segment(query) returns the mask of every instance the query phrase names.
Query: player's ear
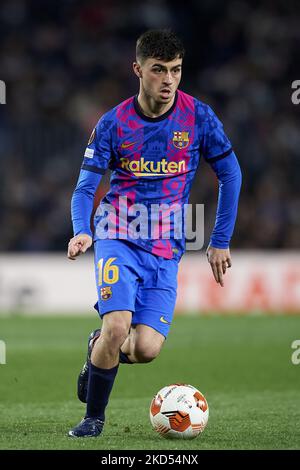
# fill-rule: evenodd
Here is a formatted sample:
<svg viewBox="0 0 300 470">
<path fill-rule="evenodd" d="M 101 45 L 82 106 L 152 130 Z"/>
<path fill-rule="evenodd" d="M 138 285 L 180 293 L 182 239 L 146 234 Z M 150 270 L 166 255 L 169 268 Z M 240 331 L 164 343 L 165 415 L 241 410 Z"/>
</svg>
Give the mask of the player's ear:
<svg viewBox="0 0 300 470">
<path fill-rule="evenodd" d="M 138 62 L 134 62 L 133 64 L 133 68 L 134 72 L 137 76 L 138 78 L 142 78 L 142 72 L 140 64 Z"/>
</svg>

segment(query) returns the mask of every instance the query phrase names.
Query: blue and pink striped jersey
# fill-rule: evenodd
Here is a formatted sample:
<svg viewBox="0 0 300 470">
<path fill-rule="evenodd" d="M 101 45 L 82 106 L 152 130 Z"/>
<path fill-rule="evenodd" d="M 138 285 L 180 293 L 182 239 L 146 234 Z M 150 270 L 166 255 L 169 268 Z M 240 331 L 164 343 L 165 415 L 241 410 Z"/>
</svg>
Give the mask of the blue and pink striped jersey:
<svg viewBox="0 0 300 470">
<path fill-rule="evenodd" d="M 78 182 L 72 198 L 72 217 L 74 234 L 87 233 L 91 235 L 90 222 L 94 195 L 101 178 L 108 168 L 112 171 L 109 190 L 102 200 L 94 218 L 94 241 L 100 236 L 97 227 L 107 215 L 104 210 L 107 204 L 114 206 L 116 216 L 109 216 L 118 238 L 125 238 L 158 256 L 180 259 L 185 249 L 185 236 L 174 236 L 175 226 L 175 218 L 171 210 L 170 215 L 171 227 L 169 240 L 157 234 L 154 238 L 149 224 L 148 239 L 130 237 L 129 223 L 136 215 L 127 218 L 127 226 L 122 219 L 123 213 L 119 206 L 120 196 L 129 209 L 134 204 L 142 204 L 151 211 L 151 206 L 164 204 L 181 208 L 183 219 L 185 215 L 184 205 L 188 203 L 191 188 L 201 155 L 210 163 L 219 180 L 219 197 L 216 221 L 210 243 L 217 248 L 228 248 L 236 218 L 241 180 L 241 174 L 239 165 L 229 140 L 224 132 L 222 124 L 210 107 L 197 99 L 177 89 L 173 105 L 169 111 L 155 119 L 145 116 L 139 106 L 137 97 L 131 97 L 102 116 L 92 134 L 86 150 Z"/>
</svg>

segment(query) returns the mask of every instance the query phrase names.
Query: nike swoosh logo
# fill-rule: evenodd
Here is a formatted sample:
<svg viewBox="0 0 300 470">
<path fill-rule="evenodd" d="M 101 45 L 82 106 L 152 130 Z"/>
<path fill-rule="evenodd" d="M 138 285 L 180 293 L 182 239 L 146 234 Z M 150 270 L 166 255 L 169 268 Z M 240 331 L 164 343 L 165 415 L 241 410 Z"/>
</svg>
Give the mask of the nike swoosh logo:
<svg viewBox="0 0 300 470">
<path fill-rule="evenodd" d="M 171 323 L 166 320 L 165 319 L 162 315 L 160 318 L 160 320 L 161 322 L 167 324 L 168 324 L 171 325 L 169 324 Z"/>
<path fill-rule="evenodd" d="M 134 145 L 136 142 L 132 142 L 128 143 L 123 143 L 121 144 L 121 148 L 125 149 L 130 147 Z"/>
</svg>

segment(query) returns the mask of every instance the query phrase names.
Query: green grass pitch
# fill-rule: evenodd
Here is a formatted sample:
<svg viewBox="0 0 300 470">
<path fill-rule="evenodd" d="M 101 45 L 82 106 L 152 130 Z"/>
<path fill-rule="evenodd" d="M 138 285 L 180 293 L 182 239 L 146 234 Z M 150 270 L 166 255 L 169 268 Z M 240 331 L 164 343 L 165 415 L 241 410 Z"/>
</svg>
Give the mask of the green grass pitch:
<svg viewBox="0 0 300 470">
<path fill-rule="evenodd" d="M 106 415 L 106 423 L 103 434 L 98 438 L 80 440 L 67 438 L 67 431 L 79 421 L 84 413 L 84 406 L 76 399 L 76 381 L 86 353 L 86 339 L 90 331 L 99 325 L 97 318 L 70 318 L 64 317 L 28 318 L 16 317 L 0 319 L 0 339 L 6 341 L 7 353 L 7 364 L 0 366 L 0 449 L 124 449 L 167 450 L 232 449 L 300 449 L 300 365 L 292 365 L 292 341 L 300 338 L 300 317 L 233 316 L 191 317 L 183 316 L 175 318 L 169 337 L 159 357 L 153 363 L 137 365 L 121 365 Z M 207 399 L 210 407 L 210 416 L 208 425 L 203 434 L 191 441 L 165 440 L 152 430 L 148 416 L 150 400 L 161 387 L 174 382 L 190 383 L 200 389 Z"/>
</svg>

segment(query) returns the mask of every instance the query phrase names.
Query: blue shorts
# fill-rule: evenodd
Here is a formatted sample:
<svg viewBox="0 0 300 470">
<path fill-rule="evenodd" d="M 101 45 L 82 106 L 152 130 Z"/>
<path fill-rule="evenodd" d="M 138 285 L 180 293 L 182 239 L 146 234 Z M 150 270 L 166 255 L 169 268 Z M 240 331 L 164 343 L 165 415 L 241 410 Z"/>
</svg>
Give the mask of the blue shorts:
<svg viewBox="0 0 300 470">
<path fill-rule="evenodd" d="M 111 311 L 126 310 L 133 312 L 132 325 L 145 324 L 167 337 L 172 320 L 176 301 L 178 261 L 171 259 L 166 259 L 152 254 L 132 243 L 122 240 L 107 239 L 94 241 L 96 283 L 98 295 L 98 301 L 95 306 L 101 317 Z"/>
</svg>

